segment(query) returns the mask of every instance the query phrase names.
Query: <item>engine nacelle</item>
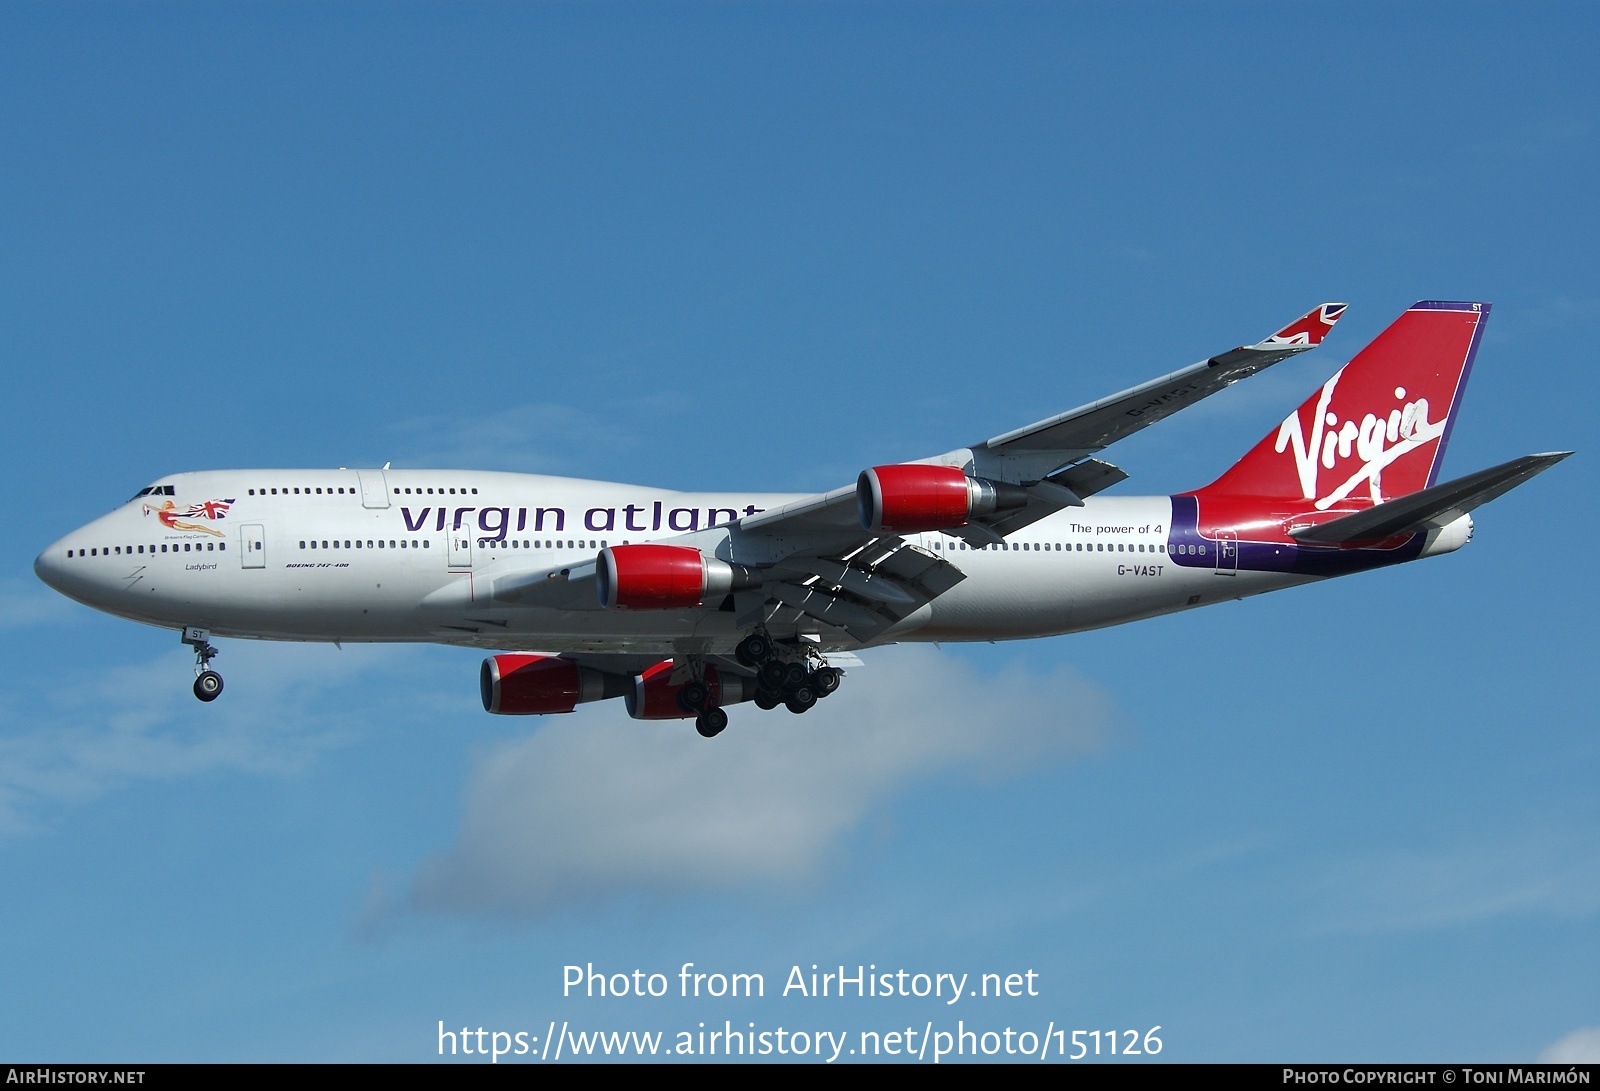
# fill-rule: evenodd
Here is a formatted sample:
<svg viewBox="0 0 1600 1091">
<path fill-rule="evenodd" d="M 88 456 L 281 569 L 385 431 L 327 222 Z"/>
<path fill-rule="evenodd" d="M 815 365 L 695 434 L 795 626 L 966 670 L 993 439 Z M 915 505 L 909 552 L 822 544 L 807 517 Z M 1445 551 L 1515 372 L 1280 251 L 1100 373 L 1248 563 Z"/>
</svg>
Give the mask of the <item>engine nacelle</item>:
<svg viewBox="0 0 1600 1091">
<path fill-rule="evenodd" d="M 664 660 L 633 678 L 633 690 L 626 697 L 627 712 L 635 719 L 672 719 L 693 718 L 697 713 L 683 710 L 677 698 L 686 683 L 673 685 L 670 680 L 674 667 L 673 660 Z M 725 706 L 753 699 L 757 688 L 755 679 L 729 672 L 721 672 L 713 664 L 705 667 L 705 683 L 710 691 L 709 706 Z"/>
<path fill-rule="evenodd" d="M 685 609 L 719 599 L 732 591 L 757 586 L 760 581 L 757 574 L 747 567 L 704 556 L 700 551 L 691 547 L 645 543 L 613 546 L 601 550 L 597 562 L 596 581 L 599 601 L 605 608 L 652 609 Z"/>
<path fill-rule="evenodd" d="M 484 660 L 480 672 L 480 689 L 485 710 L 490 713 L 516 715 L 564 713 L 572 712 L 577 704 L 627 695 L 632 679 L 584 667 L 564 657 L 527 654 L 502 654 Z"/>
<path fill-rule="evenodd" d="M 968 523 L 972 518 L 1022 507 L 1028 503 L 1029 495 L 1021 486 L 969 477 L 960 467 L 920 464 L 903 464 L 874 467 L 859 474 L 857 489 L 858 509 L 863 528 L 873 532 L 887 531 L 905 533 L 952 529 Z"/>
</svg>

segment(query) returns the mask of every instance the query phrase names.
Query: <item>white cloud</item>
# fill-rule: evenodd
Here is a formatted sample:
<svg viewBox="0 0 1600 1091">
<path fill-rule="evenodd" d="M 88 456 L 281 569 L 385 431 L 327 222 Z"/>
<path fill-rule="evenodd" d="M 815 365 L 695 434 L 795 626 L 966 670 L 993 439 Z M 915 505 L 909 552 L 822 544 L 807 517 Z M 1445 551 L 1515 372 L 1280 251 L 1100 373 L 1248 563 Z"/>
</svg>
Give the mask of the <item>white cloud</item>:
<svg viewBox="0 0 1600 1091">
<path fill-rule="evenodd" d="M 1542 1051 L 1537 1058 L 1539 1063 L 1558 1064 L 1589 1064 L 1600 1063 L 1600 1026 L 1582 1028 L 1566 1035 Z"/>
<path fill-rule="evenodd" d="M 360 726 L 338 710 L 349 705 L 327 700 L 330 689 L 354 683 L 379 668 L 403 671 L 414 657 L 408 649 L 352 648 L 342 653 L 324 646 L 226 643 L 217 665 L 228 679 L 228 690 L 212 705 L 200 705 L 190 691 L 192 656 L 177 650 L 145 663 L 10 685 L 0 696 L 0 814 L 0 837 L 34 829 L 56 807 L 87 802 L 118 786 L 138 780 L 173 780 L 228 769 L 275 776 L 301 770 L 319 754 L 354 739 Z M 362 714 L 381 714 L 386 702 L 381 698 L 361 702 Z M 390 687 L 368 685 L 361 692 L 386 694 Z"/>
<path fill-rule="evenodd" d="M 788 886 L 814 876 L 843 836 L 910 779 L 956 768 L 990 778 L 1091 749 L 1100 743 L 1110 719 L 1107 697 L 1068 669 L 1033 677 L 1018 669 L 985 677 L 964 661 L 925 647 L 882 649 L 849 675 L 840 691 L 802 717 L 736 705 L 729 730 L 713 741 L 699 738 L 688 721 L 634 722 L 615 703 L 542 722 L 529 737 L 484 754 L 468 789 L 464 818 L 455 845 L 420 869 L 410 900 L 425 911 L 519 915 L 633 892 L 667 893 L 746 886 Z"/>
</svg>

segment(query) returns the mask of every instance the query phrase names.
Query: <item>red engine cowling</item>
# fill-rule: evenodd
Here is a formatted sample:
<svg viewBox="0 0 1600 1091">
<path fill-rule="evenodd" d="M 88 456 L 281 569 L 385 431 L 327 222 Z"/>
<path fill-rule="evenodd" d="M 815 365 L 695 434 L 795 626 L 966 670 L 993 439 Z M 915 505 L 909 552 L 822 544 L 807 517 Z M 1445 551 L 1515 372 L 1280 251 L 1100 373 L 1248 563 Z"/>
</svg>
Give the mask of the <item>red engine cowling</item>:
<svg viewBox="0 0 1600 1091">
<path fill-rule="evenodd" d="M 485 710 L 491 713 L 516 715 L 572 712 L 579 703 L 626 695 L 632 679 L 583 667 L 563 657 L 528 654 L 502 654 L 485 659 L 480 670 L 480 689 Z"/>
<path fill-rule="evenodd" d="M 1030 497 L 1021 486 L 968 477 L 960 467 L 920 464 L 901 464 L 874 467 L 860 474 L 857 487 L 858 509 L 863 528 L 873 532 L 887 531 L 905 533 L 952 529 L 967 524 L 973 517 L 1023 507 Z"/>
<path fill-rule="evenodd" d="M 648 609 L 678 609 L 691 608 L 722 597 L 731 591 L 757 585 L 759 578 L 748 568 L 705 556 L 698 550 L 690 547 L 645 543 L 613 546 L 601 550 L 597 562 L 596 583 L 600 603 L 607 608 Z"/>
<path fill-rule="evenodd" d="M 678 703 L 678 696 L 686 683 L 674 685 L 670 680 L 674 665 L 673 660 L 664 660 L 633 678 L 633 691 L 626 696 L 626 705 L 629 715 L 636 719 L 679 719 L 694 717 L 696 713 L 684 711 Z M 754 679 L 729 672 L 720 672 L 713 664 L 705 667 L 705 682 L 710 692 L 709 705 L 724 706 L 750 700 L 755 696 L 756 684 Z"/>
</svg>

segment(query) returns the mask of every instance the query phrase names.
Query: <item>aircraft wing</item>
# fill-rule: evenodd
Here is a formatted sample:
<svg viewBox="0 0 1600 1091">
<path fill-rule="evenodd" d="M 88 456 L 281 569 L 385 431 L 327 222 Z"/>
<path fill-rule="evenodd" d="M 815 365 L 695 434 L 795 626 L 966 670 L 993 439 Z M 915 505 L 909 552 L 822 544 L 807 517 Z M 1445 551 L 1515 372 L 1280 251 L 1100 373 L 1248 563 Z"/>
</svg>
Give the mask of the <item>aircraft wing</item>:
<svg viewBox="0 0 1600 1091">
<path fill-rule="evenodd" d="M 890 527 L 873 527 L 868 512 L 867 473 L 860 482 L 748 516 L 721 527 L 684 534 L 659 543 L 683 545 L 760 573 L 759 585 L 734 591 L 721 606 L 731 609 L 740 628 L 774 618 L 774 611 L 806 616 L 859 642 L 869 641 L 965 579 L 965 574 L 944 555 L 915 546 Z M 1006 536 L 1127 478 L 1125 471 L 1090 456 L 1107 446 L 1273 364 L 1319 345 L 1346 308 L 1344 304 L 1323 304 L 1258 344 L 1243 346 L 1114 395 L 956 451 L 896 467 L 875 467 L 871 473 L 910 469 L 942 476 L 946 490 L 976 478 L 995 500 L 993 509 L 939 528 L 977 548 L 1004 543 Z M 496 601 L 570 609 L 598 609 L 594 561 L 580 565 L 502 577 L 491 591 Z"/>
<path fill-rule="evenodd" d="M 1051 470 L 1095 452 L 1280 361 L 1319 345 L 1345 310 L 1346 304 L 1327 302 L 1260 342 L 1236 348 L 1121 392 L 1000 435 L 972 446 L 972 471 L 977 476 L 1026 484 L 1041 479 Z"/>
<path fill-rule="evenodd" d="M 1280 361 L 1319 345 L 1345 310 L 1345 303 L 1324 303 L 1259 343 L 1234 349 L 1130 389 L 941 456 L 918 460 L 922 464 L 961 466 L 970 476 L 1024 487 L 1031 496 L 1025 508 L 989 518 L 980 518 L 952 532 L 976 544 L 997 544 L 1007 534 L 1071 505 L 1128 477 L 1119 468 L 1089 457 L 1107 446 Z M 857 487 L 847 486 L 738 520 L 741 535 L 759 533 L 772 539 L 779 549 L 801 539 L 862 539 Z"/>
</svg>

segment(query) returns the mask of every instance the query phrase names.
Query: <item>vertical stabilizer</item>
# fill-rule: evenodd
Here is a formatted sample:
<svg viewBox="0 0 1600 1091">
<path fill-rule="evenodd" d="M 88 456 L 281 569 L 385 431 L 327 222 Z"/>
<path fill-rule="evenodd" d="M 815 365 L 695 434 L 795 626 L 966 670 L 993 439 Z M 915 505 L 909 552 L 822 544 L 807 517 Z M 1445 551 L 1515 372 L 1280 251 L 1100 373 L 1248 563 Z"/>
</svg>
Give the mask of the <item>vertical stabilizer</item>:
<svg viewBox="0 0 1600 1091">
<path fill-rule="evenodd" d="M 1434 484 L 1489 308 L 1489 303 L 1424 301 L 1412 306 L 1228 471 L 1198 495 L 1270 498 L 1325 509 L 1359 507 L 1415 492 Z"/>
</svg>

